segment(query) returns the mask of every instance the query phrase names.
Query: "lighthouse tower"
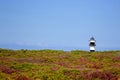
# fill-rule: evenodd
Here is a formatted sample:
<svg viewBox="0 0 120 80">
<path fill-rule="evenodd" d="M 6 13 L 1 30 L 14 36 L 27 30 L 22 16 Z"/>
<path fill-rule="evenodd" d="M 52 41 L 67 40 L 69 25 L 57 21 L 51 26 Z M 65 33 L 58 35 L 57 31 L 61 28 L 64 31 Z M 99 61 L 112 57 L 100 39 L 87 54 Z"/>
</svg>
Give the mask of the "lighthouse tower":
<svg viewBox="0 0 120 80">
<path fill-rule="evenodd" d="M 95 52 L 95 46 L 96 46 L 95 42 L 96 42 L 94 38 L 95 37 L 91 37 L 89 41 L 90 43 L 89 44 L 90 48 L 90 52 Z"/>
</svg>

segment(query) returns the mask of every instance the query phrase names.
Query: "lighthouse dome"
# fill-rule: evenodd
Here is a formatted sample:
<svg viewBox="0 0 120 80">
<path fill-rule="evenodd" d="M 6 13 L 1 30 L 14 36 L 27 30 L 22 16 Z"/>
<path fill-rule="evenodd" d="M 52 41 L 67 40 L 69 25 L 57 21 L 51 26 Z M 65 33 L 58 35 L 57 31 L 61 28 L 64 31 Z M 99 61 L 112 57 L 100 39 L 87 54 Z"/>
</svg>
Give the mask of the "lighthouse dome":
<svg viewBox="0 0 120 80">
<path fill-rule="evenodd" d="M 95 42 L 95 41 L 94 37 L 91 37 L 90 40 L 90 42 Z"/>
<path fill-rule="evenodd" d="M 94 37 L 91 37 L 90 40 L 95 40 Z"/>
</svg>

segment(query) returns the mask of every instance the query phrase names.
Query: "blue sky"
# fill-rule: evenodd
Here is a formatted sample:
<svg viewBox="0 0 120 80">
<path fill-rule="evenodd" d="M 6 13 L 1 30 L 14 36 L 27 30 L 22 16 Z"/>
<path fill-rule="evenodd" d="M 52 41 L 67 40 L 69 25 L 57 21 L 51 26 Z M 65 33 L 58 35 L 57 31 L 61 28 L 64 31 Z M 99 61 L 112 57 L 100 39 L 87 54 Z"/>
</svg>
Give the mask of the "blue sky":
<svg viewBox="0 0 120 80">
<path fill-rule="evenodd" d="M 109 49 L 113 50 L 116 49 L 120 49 L 120 0 L 0 0 L 0 46 L 1 48 L 20 49 L 24 48 L 25 49 L 48 49 L 46 48 L 53 49 L 62 49 L 64 50 L 71 49 L 89 50 L 88 42 L 91 36 L 93 36 L 96 40 L 96 45 L 97 50 L 105 50 Z"/>
</svg>

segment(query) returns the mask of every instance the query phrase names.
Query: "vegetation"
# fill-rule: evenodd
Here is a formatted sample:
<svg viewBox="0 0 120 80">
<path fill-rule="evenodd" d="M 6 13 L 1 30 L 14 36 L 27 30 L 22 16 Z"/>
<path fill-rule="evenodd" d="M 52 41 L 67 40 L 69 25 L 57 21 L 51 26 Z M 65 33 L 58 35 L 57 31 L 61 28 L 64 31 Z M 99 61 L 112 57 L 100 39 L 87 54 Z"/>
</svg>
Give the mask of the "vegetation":
<svg viewBox="0 0 120 80">
<path fill-rule="evenodd" d="M 96 52 L 92 52 L 82 51 L 76 50 L 69 52 L 58 50 L 23 50 L 25 49 L 19 50 L 14 50 L 4 49 L 0 49 L 0 80 L 120 80 L 120 51 L 112 51 Z"/>
</svg>

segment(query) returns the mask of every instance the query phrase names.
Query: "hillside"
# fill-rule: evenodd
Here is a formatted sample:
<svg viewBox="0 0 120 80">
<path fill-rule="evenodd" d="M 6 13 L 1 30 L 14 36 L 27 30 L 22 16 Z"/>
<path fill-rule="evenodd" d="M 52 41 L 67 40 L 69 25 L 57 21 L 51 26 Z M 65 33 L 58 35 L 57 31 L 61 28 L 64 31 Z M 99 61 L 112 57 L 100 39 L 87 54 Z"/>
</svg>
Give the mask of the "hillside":
<svg viewBox="0 0 120 80">
<path fill-rule="evenodd" d="M 91 52 L 81 51 L 77 50 L 69 52 L 58 50 L 16 50 L 0 49 L 0 80 L 120 80 L 120 51 L 111 51 L 97 52 L 89 53 Z"/>
</svg>

